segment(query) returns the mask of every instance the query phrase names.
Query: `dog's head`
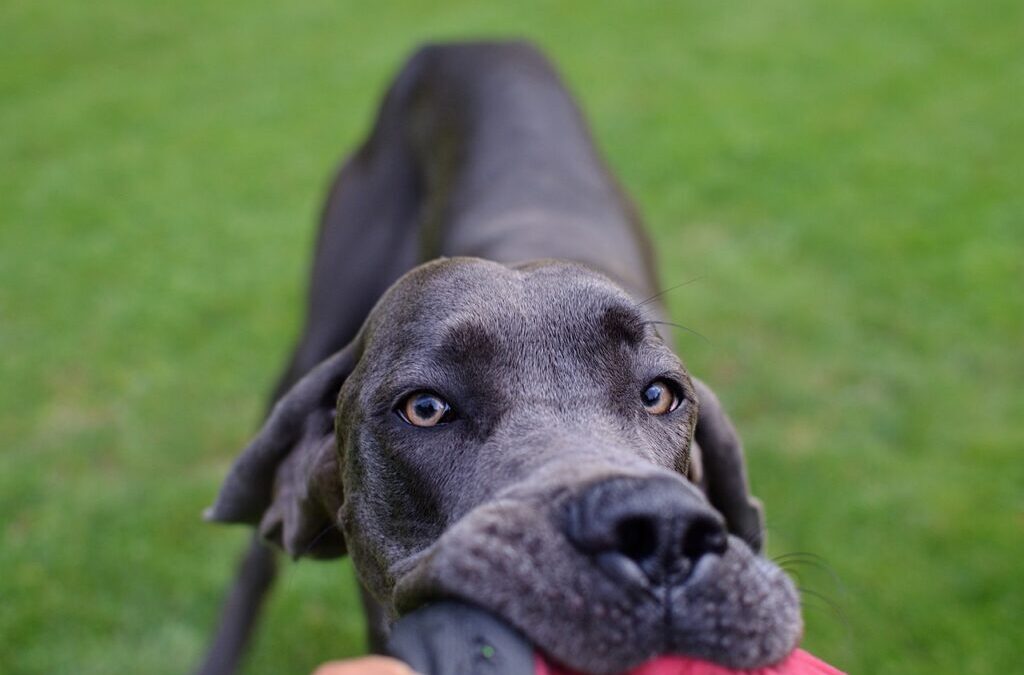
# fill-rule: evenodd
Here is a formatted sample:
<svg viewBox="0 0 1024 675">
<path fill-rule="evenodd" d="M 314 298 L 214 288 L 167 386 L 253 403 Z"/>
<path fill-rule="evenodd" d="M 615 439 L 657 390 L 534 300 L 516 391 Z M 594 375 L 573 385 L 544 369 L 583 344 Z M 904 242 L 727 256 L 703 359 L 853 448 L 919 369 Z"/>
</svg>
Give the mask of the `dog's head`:
<svg viewBox="0 0 1024 675">
<path fill-rule="evenodd" d="M 778 661 L 795 646 L 802 628 L 795 587 L 781 571 L 727 531 L 722 517 L 684 474 L 698 417 L 698 396 L 686 370 L 633 299 L 606 278 L 579 266 L 551 261 L 513 268 L 465 257 L 426 264 L 405 275 L 378 303 L 355 341 L 307 375 L 276 406 L 259 435 L 236 462 L 209 516 L 214 520 L 257 523 L 263 535 L 295 555 L 329 557 L 349 552 L 362 582 L 395 616 L 438 597 L 456 597 L 489 609 L 513 625 L 553 658 L 588 673 L 615 673 L 663 652 L 689 654 L 734 667 L 756 667 Z"/>
</svg>

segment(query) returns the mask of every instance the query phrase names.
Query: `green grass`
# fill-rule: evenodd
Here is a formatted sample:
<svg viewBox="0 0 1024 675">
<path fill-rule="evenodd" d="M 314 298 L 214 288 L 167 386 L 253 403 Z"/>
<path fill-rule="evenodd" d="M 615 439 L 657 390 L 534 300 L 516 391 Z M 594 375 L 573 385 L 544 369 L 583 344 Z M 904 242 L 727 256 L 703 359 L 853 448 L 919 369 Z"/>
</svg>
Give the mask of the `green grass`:
<svg viewBox="0 0 1024 675">
<path fill-rule="evenodd" d="M 843 619 L 808 598 L 806 647 L 856 674 L 1006 673 L 1020 670 L 1019 633 L 1024 617 L 1024 188 L 1024 6 L 1018 0 L 628 3 L 616 9 L 591 3 L 377 3 L 160 0 L 156 2 L 5 0 L 0 11 L 0 667 L 4 673 L 182 673 L 198 658 L 245 532 L 199 522 L 235 451 L 255 428 L 270 384 L 297 330 L 314 223 L 331 168 L 365 131 L 383 86 L 408 51 L 422 40 L 483 35 L 527 35 L 546 47 L 579 94 L 611 163 L 642 206 L 658 242 L 665 286 L 701 274 L 702 280 L 668 295 L 674 316 L 709 339 L 680 338 L 687 362 L 719 390 L 747 441 L 754 487 L 768 505 L 771 554 L 806 550 L 823 556 L 843 585 L 808 567 L 802 582 L 840 605 Z M 248 673 L 305 673 L 321 659 L 359 653 L 363 639 L 349 566 L 302 562 L 288 572 L 273 599 Z"/>
</svg>

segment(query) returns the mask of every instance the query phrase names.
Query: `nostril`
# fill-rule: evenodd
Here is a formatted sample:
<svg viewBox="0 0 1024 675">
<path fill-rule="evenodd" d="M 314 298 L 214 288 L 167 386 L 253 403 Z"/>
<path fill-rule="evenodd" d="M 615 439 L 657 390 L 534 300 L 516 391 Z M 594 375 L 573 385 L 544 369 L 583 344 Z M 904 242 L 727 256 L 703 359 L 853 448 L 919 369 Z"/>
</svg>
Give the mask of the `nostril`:
<svg viewBox="0 0 1024 675">
<path fill-rule="evenodd" d="M 723 527 L 718 521 L 711 518 L 698 518 L 687 529 L 684 536 L 682 551 L 684 556 L 694 562 L 706 554 L 723 554 L 727 547 L 727 538 Z"/>
<path fill-rule="evenodd" d="M 591 557 L 604 572 L 631 587 L 649 588 L 684 583 L 697 568 L 698 561 L 708 554 L 724 554 L 727 548 L 726 532 L 721 518 L 673 480 L 631 480 L 614 478 L 596 483 L 566 502 L 564 528 L 567 539 L 579 552 Z"/>
<path fill-rule="evenodd" d="M 616 546 L 616 551 L 637 562 L 645 560 L 654 555 L 658 548 L 657 525 L 648 517 L 637 516 L 623 519 L 615 526 Z"/>
</svg>

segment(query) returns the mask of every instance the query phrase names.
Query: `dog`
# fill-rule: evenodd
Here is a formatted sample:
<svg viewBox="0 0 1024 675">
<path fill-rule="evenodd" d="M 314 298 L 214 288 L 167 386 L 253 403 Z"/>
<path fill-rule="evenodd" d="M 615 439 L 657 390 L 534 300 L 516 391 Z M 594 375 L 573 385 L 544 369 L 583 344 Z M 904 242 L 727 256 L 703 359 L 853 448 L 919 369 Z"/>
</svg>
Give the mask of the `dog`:
<svg viewBox="0 0 1024 675">
<path fill-rule="evenodd" d="M 540 650 L 566 666 L 597 675 L 620 672 L 658 654 L 681 653 L 742 669 L 774 664 L 794 648 L 802 632 L 799 597 L 789 577 L 760 554 L 764 530 L 762 506 L 749 492 L 740 439 L 711 389 L 690 375 L 672 348 L 652 253 L 637 212 L 607 168 L 573 99 L 546 57 L 526 42 L 440 44 L 421 48 L 410 58 L 386 93 L 370 136 L 342 167 L 330 190 L 316 246 L 305 329 L 272 397 L 276 402 L 256 438 L 239 454 L 206 518 L 215 522 L 253 524 L 258 534 L 240 569 L 202 674 L 233 671 L 275 568 L 269 544 L 297 558 L 352 556 L 367 612 L 371 647 L 379 651 L 395 618 L 433 600 L 455 598 L 483 607 L 518 629 Z"/>
</svg>

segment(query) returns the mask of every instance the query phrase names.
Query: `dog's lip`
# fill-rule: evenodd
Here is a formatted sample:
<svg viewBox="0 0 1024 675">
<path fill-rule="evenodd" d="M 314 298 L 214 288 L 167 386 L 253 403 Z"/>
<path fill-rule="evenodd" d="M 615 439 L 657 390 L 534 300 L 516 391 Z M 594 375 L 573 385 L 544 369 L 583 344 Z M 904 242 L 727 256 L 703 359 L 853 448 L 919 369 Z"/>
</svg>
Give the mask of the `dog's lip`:
<svg viewBox="0 0 1024 675">
<path fill-rule="evenodd" d="M 479 604 L 479 600 L 459 593 L 457 588 L 448 588 L 446 584 L 430 583 L 429 576 L 425 574 L 430 566 L 430 560 L 437 551 L 433 546 L 416 555 L 413 562 L 408 560 L 403 571 L 396 575 L 396 582 L 392 595 L 392 604 L 396 613 L 399 617 L 412 612 L 430 603 L 445 600 L 455 600 L 472 604 Z"/>
<path fill-rule="evenodd" d="M 394 609 L 399 617 L 403 616 L 431 603 L 446 600 L 472 601 L 472 598 L 464 598 L 455 593 L 443 591 L 439 589 L 423 588 L 415 586 L 396 589 L 393 598 Z"/>
</svg>

